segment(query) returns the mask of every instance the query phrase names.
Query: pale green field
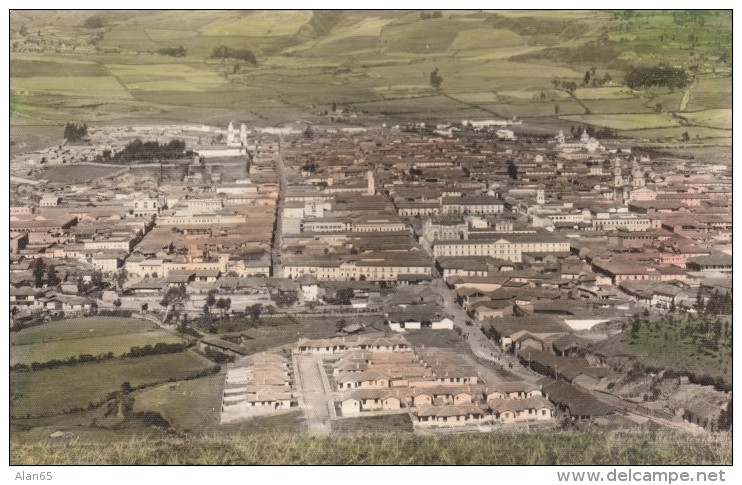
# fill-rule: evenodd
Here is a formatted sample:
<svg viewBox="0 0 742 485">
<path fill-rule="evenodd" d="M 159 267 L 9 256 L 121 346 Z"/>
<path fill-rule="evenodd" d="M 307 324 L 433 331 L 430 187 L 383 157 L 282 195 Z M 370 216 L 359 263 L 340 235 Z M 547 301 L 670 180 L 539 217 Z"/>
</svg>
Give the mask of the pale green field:
<svg viewBox="0 0 742 485">
<path fill-rule="evenodd" d="M 75 318 L 56 321 L 10 333 L 10 345 L 25 345 L 52 341 L 67 340 L 104 336 L 119 335 L 130 333 L 139 333 L 157 329 L 156 325 L 151 322 L 138 319 L 118 317 L 91 317 L 87 318 Z"/>
<path fill-rule="evenodd" d="M 575 91 L 575 95 L 578 99 L 585 100 L 610 99 L 616 99 L 633 98 L 634 96 L 629 88 L 625 87 L 598 87 L 594 88 L 579 88 Z"/>
<path fill-rule="evenodd" d="M 311 11 L 262 11 L 260 12 L 251 12 L 247 15 L 241 14 L 212 22 L 201 28 L 200 32 L 207 36 L 225 36 L 236 35 L 252 37 L 264 37 L 293 35 L 305 24 L 311 19 L 312 15 Z"/>
<path fill-rule="evenodd" d="M 59 77 L 51 76 L 19 77 L 11 77 L 10 82 L 11 89 L 27 91 L 31 94 L 44 93 L 66 96 L 94 96 L 98 98 L 130 99 L 130 95 L 119 83 L 115 78 L 110 76 Z"/>
<path fill-rule="evenodd" d="M 684 113 L 683 117 L 696 124 L 708 127 L 728 130 L 732 129 L 732 109 L 711 109 L 709 110 L 688 113 Z"/>
<path fill-rule="evenodd" d="M 168 354 L 126 359 L 117 359 L 96 363 L 89 363 L 32 372 L 10 372 L 10 411 L 13 416 L 62 413 L 73 408 L 86 408 L 89 403 L 99 402 L 111 392 L 119 390 L 122 383 L 128 381 L 133 386 L 165 382 L 171 379 L 180 380 L 210 368 L 214 365 L 205 358 L 191 352 L 183 352 L 175 354 Z"/>
<path fill-rule="evenodd" d="M 144 390 L 136 395 L 134 412 L 153 411 L 158 412 L 175 427 L 181 430 L 206 430 L 219 424 L 224 375 L 217 375 L 181 382 L 164 384 Z"/>
<path fill-rule="evenodd" d="M 653 128 L 680 126 L 680 122 L 669 115 L 661 114 L 615 114 L 611 115 L 592 115 L 570 116 L 560 116 L 561 119 L 619 130 L 635 130 Z"/>
<path fill-rule="evenodd" d="M 83 354 L 97 355 L 112 352 L 116 357 L 129 352 L 132 347 L 142 347 L 146 345 L 154 345 L 158 343 L 183 343 L 183 339 L 164 331 L 150 331 L 145 332 L 103 336 L 91 336 L 83 338 L 60 340 L 35 344 L 19 345 L 13 345 L 10 349 L 10 366 L 19 363 L 29 365 L 34 362 L 42 363 L 52 360 L 62 360 Z M 89 334 L 94 335 L 94 331 Z"/>
<path fill-rule="evenodd" d="M 525 39 L 512 31 L 502 29 L 484 28 L 478 28 L 464 31 L 459 33 L 448 48 L 449 51 L 488 50 L 494 47 L 499 48 L 517 47 L 526 45 Z"/>
</svg>

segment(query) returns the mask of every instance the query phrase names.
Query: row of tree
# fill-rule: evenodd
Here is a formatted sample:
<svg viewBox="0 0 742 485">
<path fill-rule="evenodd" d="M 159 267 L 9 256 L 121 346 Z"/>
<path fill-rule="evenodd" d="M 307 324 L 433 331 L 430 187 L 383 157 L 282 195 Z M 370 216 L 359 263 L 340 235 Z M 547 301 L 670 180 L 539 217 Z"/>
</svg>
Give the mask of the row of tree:
<svg viewBox="0 0 742 485">
<path fill-rule="evenodd" d="M 255 55 L 251 50 L 243 49 L 234 49 L 223 45 L 213 49 L 211 57 L 215 59 L 223 59 L 230 58 L 243 60 L 254 65 L 258 63 Z"/>
<path fill-rule="evenodd" d="M 79 124 L 73 123 L 68 123 L 65 125 L 63 137 L 69 141 L 77 141 L 86 137 L 88 133 L 88 128 L 86 123 Z"/>
<path fill-rule="evenodd" d="M 27 371 L 29 370 L 36 371 L 55 368 L 63 366 L 71 366 L 83 363 L 89 363 L 100 362 L 112 359 L 115 357 L 114 352 L 109 352 L 96 355 L 86 354 L 81 354 L 77 356 L 72 356 L 66 359 L 53 359 L 43 362 L 34 362 L 29 365 L 18 363 L 10 367 L 10 371 Z"/>
<path fill-rule="evenodd" d="M 187 55 L 187 51 L 181 44 L 177 47 L 164 47 L 157 50 L 158 54 L 167 56 L 176 57 L 183 57 Z"/>
<path fill-rule="evenodd" d="M 143 347 L 132 347 L 128 353 L 122 355 L 122 357 L 142 357 L 151 355 L 155 355 L 177 353 L 184 351 L 188 346 L 188 344 L 184 342 L 174 343 L 168 343 L 160 342 L 154 345 L 147 344 Z"/>
</svg>

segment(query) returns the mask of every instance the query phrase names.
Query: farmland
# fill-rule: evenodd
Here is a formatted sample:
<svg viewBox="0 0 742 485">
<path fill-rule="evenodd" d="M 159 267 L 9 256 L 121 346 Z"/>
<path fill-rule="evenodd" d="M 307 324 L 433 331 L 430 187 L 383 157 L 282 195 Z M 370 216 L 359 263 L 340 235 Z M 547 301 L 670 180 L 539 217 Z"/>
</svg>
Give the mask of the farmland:
<svg viewBox="0 0 742 485">
<path fill-rule="evenodd" d="M 695 80 L 684 104 L 690 125 L 728 130 L 731 118 L 724 112 L 731 104 L 731 69 L 726 62 L 730 48 L 731 16 L 720 12 L 706 12 L 703 24 L 680 20 L 664 12 L 643 12 L 629 21 L 607 12 L 555 11 L 546 18 L 535 12 L 446 12 L 434 19 L 415 12 L 240 12 L 221 11 L 168 13 L 112 12 L 100 14 L 103 24 L 98 45 L 72 50 L 25 52 L 23 46 L 35 40 L 33 34 L 20 35 L 20 25 L 52 42 L 72 43 L 76 36 L 92 36 L 96 31 L 79 27 L 90 13 L 84 11 L 45 13 L 14 11 L 11 29 L 16 48 L 11 54 L 11 91 L 17 94 L 11 119 L 12 137 L 33 147 L 47 141 L 39 133 L 71 121 L 101 124 L 150 119 L 224 124 L 231 119 L 280 123 L 300 118 L 318 122 L 333 103 L 353 108 L 359 123 L 381 118 L 417 119 L 504 116 L 559 119 L 614 128 L 627 137 L 632 131 L 679 126 L 667 113 L 678 110 L 685 92 L 654 89 L 635 94 L 622 85 L 624 72 L 632 65 L 665 62 L 694 69 Z M 252 50 L 257 56 L 257 66 L 234 59 L 216 60 L 208 58 L 215 47 Z M 610 72 L 612 85 L 582 88 L 582 75 L 593 67 L 601 78 Z M 576 101 L 551 85 L 554 79 L 577 82 Z M 156 54 L 159 48 L 183 45 L 188 55 L 176 58 Z M 429 85 L 429 72 L 438 67 L 444 80 L 438 93 Z M 689 56 L 687 41 L 689 34 L 699 37 Z M 701 143 L 715 145 L 717 137 L 700 137 Z M 531 99 L 544 91 L 547 101 Z M 602 116 L 623 115 L 611 122 Z M 34 125 L 34 129 L 16 129 L 24 125 Z M 660 103 L 663 113 L 653 112 Z"/>
<path fill-rule="evenodd" d="M 62 360 L 84 354 L 89 354 L 95 356 L 111 352 L 116 356 L 128 353 L 132 347 L 142 347 L 146 345 L 154 345 L 158 343 L 183 343 L 183 339 L 164 331 L 149 331 L 143 332 L 104 336 L 93 336 L 84 338 L 68 339 L 32 344 L 10 346 L 10 365 L 19 363 L 29 365 L 34 362 L 42 363 L 52 360 Z"/>
<path fill-rule="evenodd" d="M 210 361 L 191 352 L 182 352 L 174 354 L 155 355 L 145 357 L 110 360 L 98 363 L 88 363 L 38 371 L 10 372 L 10 411 L 12 416 L 18 416 L 61 413 L 76 409 L 85 409 L 91 403 L 99 403 L 110 393 L 118 390 L 122 382 L 128 382 L 134 387 L 150 385 L 171 380 L 181 380 L 206 371 L 211 368 Z"/>
</svg>

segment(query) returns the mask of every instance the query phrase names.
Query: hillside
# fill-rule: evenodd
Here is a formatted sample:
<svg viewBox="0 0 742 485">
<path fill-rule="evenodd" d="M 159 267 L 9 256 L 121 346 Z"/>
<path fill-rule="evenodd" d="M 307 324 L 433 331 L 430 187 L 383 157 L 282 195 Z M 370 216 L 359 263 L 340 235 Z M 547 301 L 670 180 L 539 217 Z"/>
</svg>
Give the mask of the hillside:
<svg viewBox="0 0 742 485">
<path fill-rule="evenodd" d="M 224 123 L 232 119 L 271 123 L 300 120 L 319 122 L 339 118 L 354 122 L 375 119 L 464 119 L 497 115 L 549 121 L 554 127 L 587 124 L 612 127 L 621 134 L 649 142 L 678 141 L 686 130 L 696 144 L 727 146 L 731 143 L 731 15 L 727 12 L 563 12 L 411 11 L 407 12 L 361 11 L 143 12 L 15 11 L 11 15 L 11 92 L 13 96 L 13 141 L 35 144 L 57 140 L 56 130 L 68 120 L 93 124 L 164 121 Z M 653 66 L 663 63 L 690 71 L 694 82 L 687 90 L 656 87 L 631 90 L 622 85 L 626 73 L 632 66 Z M 236 58 L 211 58 L 216 47 L 254 54 L 256 63 Z M 430 84 L 430 72 L 437 67 L 444 81 L 437 91 Z M 571 93 L 554 82 L 574 83 L 580 88 Z M 625 116 L 617 125 L 605 116 L 618 113 Z M 184 55 L 170 55 L 182 46 Z"/>
<path fill-rule="evenodd" d="M 546 434 L 508 433 L 469 434 L 435 437 L 384 435 L 356 435 L 326 438 L 282 435 L 266 437 L 260 434 L 246 437 L 224 438 L 211 437 L 191 438 L 168 437 L 162 438 L 146 438 L 136 436 L 102 447 L 93 443 L 68 442 L 64 438 L 31 444 L 22 444 L 11 441 L 10 463 L 15 465 L 32 464 L 58 465 L 65 464 L 103 465 L 190 464 L 226 465 L 231 464 L 404 464 L 417 465 L 426 464 L 445 465 L 464 464 L 531 465 L 604 464 L 620 465 L 663 464 L 731 464 L 731 440 L 725 437 L 703 437 L 667 432 L 571 432 Z"/>
</svg>

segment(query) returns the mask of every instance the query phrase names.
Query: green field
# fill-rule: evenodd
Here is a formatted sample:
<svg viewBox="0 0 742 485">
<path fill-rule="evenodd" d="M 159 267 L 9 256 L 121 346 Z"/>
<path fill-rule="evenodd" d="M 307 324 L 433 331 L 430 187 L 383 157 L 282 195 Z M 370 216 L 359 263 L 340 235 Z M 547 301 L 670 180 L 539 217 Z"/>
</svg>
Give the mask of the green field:
<svg viewBox="0 0 742 485">
<path fill-rule="evenodd" d="M 224 375 L 215 375 L 192 380 L 165 384 L 146 389 L 136 394 L 134 412 L 147 411 L 157 411 L 176 428 L 185 431 L 198 431 L 207 432 L 218 426 L 221 406 L 222 392 L 224 379 Z"/>
<path fill-rule="evenodd" d="M 732 463 L 731 437 L 701 436 L 678 432 L 642 432 L 572 431 L 565 432 L 462 434 L 446 436 L 375 435 L 367 434 L 333 437 L 307 437 L 279 433 L 266 440 L 266 436 L 159 438 L 130 437 L 100 445 L 96 443 L 53 443 L 48 440 L 39 443 L 23 444 L 14 439 L 10 444 L 10 463 L 14 465 L 112 464 L 123 465 L 167 464 L 242 465 L 311 465 L 534 465 L 728 465 Z"/>
<path fill-rule="evenodd" d="M 24 345 L 63 340 L 85 339 L 92 336 L 99 337 L 151 331 L 158 328 L 154 323 L 144 320 L 119 317 L 90 317 L 86 318 L 75 318 L 60 320 L 10 333 L 10 345 Z"/>
<path fill-rule="evenodd" d="M 668 115 L 662 114 L 614 114 L 610 115 L 592 115 L 570 116 L 562 116 L 561 118 L 565 120 L 597 126 L 606 127 L 620 131 L 625 130 L 632 130 L 667 127 L 680 126 L 680 121 Z"/>
<path fill-rule="evenodd" d="M 89 363 L 31 372 L 10 372 L 10 412 L 12 416 L 18 416 L 61 413 L 76 408 L 85 409 L 91 403 L 98 403 L 111 392 L 118 390 L 123 382 L 128 381 L 134 387 L 175 380 L 180 380 L 209 369 L 212 365 L 208 360 L 191 352 L 150 356 L 137 358 L 117 359 L 96 363 Z"/>
<path fill-rule="evenodd" d="M 29 365 L 34 362 L 42 363 L 52 360 L 63 360 L 83 354 L 89 354 L 95 356 L 112 352 L 116 357 L 128 353 L 132 347 L 142 347 L 146 345 L 154 345 L 158 343 L 183 343 L 183 339 L 165 331 L 158 330 L 143 332 L 104 336 L 91 336 L 83 338 L 60 340 L 35 344 L 13 345 L 10 350 L 10 365 L 19 363 Z"/>
</svg>

